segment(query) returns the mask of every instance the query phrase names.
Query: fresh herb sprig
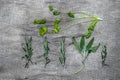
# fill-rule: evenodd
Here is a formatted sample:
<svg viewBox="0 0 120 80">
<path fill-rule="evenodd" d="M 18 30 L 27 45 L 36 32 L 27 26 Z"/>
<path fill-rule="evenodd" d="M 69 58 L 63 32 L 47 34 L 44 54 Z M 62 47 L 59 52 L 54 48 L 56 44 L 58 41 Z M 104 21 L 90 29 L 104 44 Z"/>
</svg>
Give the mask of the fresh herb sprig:
<svg viewBox="0 0 120 80">
<path fill-rule="evenodd" d="M 25 54 L 24 55 L 22 58 L 26 60 L 25 68 L 28 68 L 29 67 L 29 63 L 30 61 L 33 65 L 32 58 L 33 54 L 32 43 L 32 37 L 25 36 L 25 43 L 23 43 L 23 49 Z"/>
<path fill-rule="evenodd" d="M 65 52 L 65 38 L 62 38 L 61 44 L 60 55 L 59 59 L 61 64 L 64 66 L 65 64 L 66 59 Z"/>
<path fill-rule="evenodd" d="M 49 50 L 50 50 L 49 47 L 48 42 L 49 44 L 47 37 L 44 37 L 44 43 L 43 41 L 44 47 L 44 54 L 45 64 L 45 68 L 46 66 L 50 61 L 49 56 L 48 58 Z"/>
<path fill-rule="evenodd" d="M 106 44 L 102 43 L 102 49 L 101 54 L 102 64 L 104 67 L 105 63 L 107 56 L 107 48 Z"/>
<path fill-rule="evenodd" d="M 83 35 L 80 41 L 80 45 L 73 36 L 72 40 L 75 47 L 79 52 L 82 56 L 83 58 L 82 64 L 83 62 L 83 65 L 91 52 L 93 53 L 96 52 L 100 45 L 99 43 L 97 46 L 93 46 L 94 40 L 94 38 L 91 39 L 87 45 L 85 45 L 85 39 Z"/>
</svg>

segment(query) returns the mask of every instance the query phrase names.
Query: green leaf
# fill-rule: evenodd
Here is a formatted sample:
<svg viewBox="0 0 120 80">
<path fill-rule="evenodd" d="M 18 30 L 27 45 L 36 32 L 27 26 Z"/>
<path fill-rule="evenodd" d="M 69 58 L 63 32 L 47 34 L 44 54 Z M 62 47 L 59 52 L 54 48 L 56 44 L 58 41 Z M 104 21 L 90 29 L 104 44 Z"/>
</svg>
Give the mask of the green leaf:
<svg viewBox="0 0 120 80">
<path fill-rule="evenodd" d="M 34 24 L 45 24 L 46 23 L 46 19 L 43 19 L 39 20 L 34 20 Z"/>
<path fill-rule="evenodd" d="M 39 24 L 39 21 L 35 19 L 33 23 L 35 24 Z"/>
<path fill-rule="evenodd" d="M 53 6 L 51 5 L 47 7 L 50 9 L 48 10 L 53 11 Z"/>
<path fill-rule="evenodd" d="M 88 51 L 92 46 L 94 41 L 94 36 L 89 42 L 86 48 L 87 48 Z"/>
<path fill-rule="evenodd" d="M 88 30 L 85 34 L 85 37 L 88 38 L 91 36 L 92 32 L 92 31 Z"/>
<path fill-rule="evenodd" d="M 57 11 L 59 10 L 54 10 L 53 13 L 54 16 L 56 16 L 60 14 L 62 12 Z"/>
<path fill-rule="evenodd" d="M 93 21 L 90 25 L 88 29 L 89 30 L 94 31 L 94 29 L 98 21 Z"/>
<path fill-rule="evenodd" d="M 56 23 L 54 23 L 54 29 L 51 31 L 54 33 L 58 33 L 60 30 L 60 28 L 58 24 Z"/>
<path fill-rule="evenodd" d="M 75 47 L 79 52 L 80 53 L 81 53 L 81 49 L 76 40 L 75 37 L 72 37 L 72 41 Z"/>
<path fill-rule="evenodd" d="M 97 51 L 100 45 L 99 43 L 98 45 L 90 48 L 89 51 L 94 53 L 95 52 Z"/>
<path fill-rule="evenodd" d="M 61 22 L 61 18 L 56 18 L 54 23 L 59 24 Z"/>
<path fill-rule="evenodd" d="M 85 39 L 83 35 L 80 42 L 80 45 L 81 51 L 85 45 Z"/>
<path fill-rule="evenodd" d="M 73 12 L 71 11 L 70 11 L 67 13 L 69 17 L 74 18 L 75 17 Z"/>
<path fill-rule="evenodd" d="M 47 32 L 48 30 L 46 26 L 42 26 L 44 27 L 40 27 L 39 32 L 40 36 L 44 36 Z"/>
</svg>

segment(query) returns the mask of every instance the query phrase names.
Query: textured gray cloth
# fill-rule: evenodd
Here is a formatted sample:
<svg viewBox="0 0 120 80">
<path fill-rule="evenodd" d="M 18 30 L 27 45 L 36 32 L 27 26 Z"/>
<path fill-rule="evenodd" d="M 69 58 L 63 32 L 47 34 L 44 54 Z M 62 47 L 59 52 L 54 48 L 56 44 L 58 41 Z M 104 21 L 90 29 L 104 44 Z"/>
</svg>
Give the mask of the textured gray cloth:
<svg viewBox="0 0 120 80">
<path fill-rule="evenodd" d="M 0 80 L 25 80 L 25 78 L 29 80 L 120 80 L 120 26 L 120 0 L 0 0 Z M 102 18 L 104 20 L 98 24 L 97 25 L 93 34 L 91 35 L 95 37 L 95 44 L 97 44 L 103 42 L 107 43 L 108 51 L 108 55 L 106 61 L 106 62 L 109 66 L 102 67 L 101 64 L 101 58 L 100 53 L 101 49 L 100 49 L 95 53 L 91 54 L 88 59 L 85 67 L 80 73 L 73 75 L 71 75 L 72 73 L 78 71 L 81 66 L 81 56 L 76 50 L 73 45 L 67 47 L 66 54 L 67 58 L 66 62 L 66 66 L 64 68 L 60 65 L 59 60 L 59 53 L 55 52 L 50 52 L 49 56 L 52 62 L 48 64 L 46 68 L 44 68 L 44 58 L 40 58 L 39 56 L 43 54 L 42 39 L 39 35 L 38 30 L 38 26 L 33 25 L 33 20 L 36 19 L 48 18 L 49 19 L 53 17 L 51 13 L 50 13 L 48 9 L 48 5 L 53 5 L 57 9 L 64 12 L 71 11 L 86 11 L 90 13 L 98 16 Z M 37 65 L 30 65 L 30 68 L 26 69 L 24 67 L 25 61 L 20 59 L 22 57 L 24 53 L 22 49 L 21 45 L 24 41 L 24 35 L 26 34 L 31 35 L 33 38 L 33 45 L 34 51 L 33 62 L 37 62 Z M 60 35 L 69 35 L 86 32 L 88 25 L 89 24 L 81 24 L 77 25 L 74 25 L 74 27 L 70 29 L 59 34 Z M 70 23 L 62 23 L 61 25 L 62 27 L 73 26 L 74 21 Z M 56 44 L 58 47 L 51 45 L 51 49 L 55 50 L 59 50 L 59 45 L 56 43 L 60 41 L 59 40 L 55 40 Z M 67 43 L 71 42 L 71 39 L 66 39 Z M 66 18 L 66 16 L 62 15 L 64 16 L 60 16 Z M 49 36 L 49 38 L 50 38 L 55 36 Z"/>
</svg>

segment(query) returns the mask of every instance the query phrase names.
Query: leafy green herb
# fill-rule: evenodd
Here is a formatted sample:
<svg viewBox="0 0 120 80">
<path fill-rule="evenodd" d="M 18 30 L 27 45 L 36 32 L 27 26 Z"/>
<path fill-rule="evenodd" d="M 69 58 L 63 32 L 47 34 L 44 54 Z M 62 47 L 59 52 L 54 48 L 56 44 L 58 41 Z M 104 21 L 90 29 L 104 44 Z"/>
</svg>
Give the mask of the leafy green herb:
<svg viewBox="0 0 120 80">
<path fill-rule="evenodd" d="M 84 65 L 85 61 L 88 57 L 91 52 L 93 52 L 93 53 L 96 52 L 100 45 L 99 43 L 97 46 L 93 46 L 94 38 L 91 39 L 87 45 L 87 46 L 85 45 L 85 39 L 84 36 L 82 36 L 81 40 L 80 40 L 80 45 L 77 43 L 76 39 L 73 37 L 72 40 L 75 47 L 76 47 L 76 49 L 79 51 L 80 54 L 82 55 L 83 58 L 83 61 L 82 61 Z M 93 47 L 92 47 L 93 46 Z"/>
<path fill-rule="evenodd" d="M 46 66 L 50 61 L 49 57 L 48 59 L 49 50 L 48 41 L 47 37 L 44 37 L 44 43 L 43 41 L 44 47 L 44 52 L 45 64 L 45 68 Z"/>
<path fill-rule="evenodd" d="M 103 66 L 105 63 L 105 62 L 107 55 L 107 46 L 104 44 L 102 44 L 102 52 L 101 52 L 102 64 Z"/>
<path fill-rule="evenodd" d="M 47 27 L 45 26 L 41 27 L 40 26 L 39 32 L 40 36 L 44 36 L 48 31 Z"/>
<path fill-rule="evenodd" d="M 60 14 L 62 12 L 57 11 L 59 10 L 54 10 L 53 13 L 54 16 L 56 16 Z"/>
<path fill-rule="evenodd" d="M 74 18 L 75 17 L 73 12 L 71 11 L 70 11 L 67 13 L 69 17 Z"/>
<path fill-rule="evenodd" d="M 61 22 L 61 18 L 56 18 L 54 23 L 59 24 Z"/>
<path fill-rule="evenodd" d="M 45 24 L 46 23 L 46 19 L 43 19 L 39 20 L 34 20 L 34 24 Z"/>
<path fill-rule="evenodd" d="M 26 60 L 25 68 L 28 68 L 29 66 L 29 62 L 33 63 L 31 59 L 33 54 L 32 43 L 32 37 L 29 38 L 28 36 L 25 36 L 25 43 L 23 45 L 23 49 L 25 53 L 25 54 L 22 58 Z"/>
<path fill-rule="evenodd" d="M 65 64 L 66 59 L 65 54 L 65 38 L 62 38 L 61 44 L 61 48 L 60 53 L 61 53 L 59 59 L 61 64 L 64 66 Z"/>
<path fill-rule="evenodd" d="M 54 23 L 54 29 L 51 31 L 54 33 L 58 33 L 60 30 L 60 26 L 56 23 Z"/>
<path fill-rule="evenodd" d="M 47 7 L 50 9 L 48 10 L 53 11 L 54 10 L 52 5 L 51 5 Z"/>
</svg>

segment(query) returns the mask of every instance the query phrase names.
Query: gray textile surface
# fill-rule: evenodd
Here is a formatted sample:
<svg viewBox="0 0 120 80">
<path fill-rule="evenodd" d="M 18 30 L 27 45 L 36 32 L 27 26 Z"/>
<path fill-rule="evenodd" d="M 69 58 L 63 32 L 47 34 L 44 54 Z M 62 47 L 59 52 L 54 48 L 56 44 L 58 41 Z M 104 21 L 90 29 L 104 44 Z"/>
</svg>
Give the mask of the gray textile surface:
<svg viewBox="0 0 120 80">
<path fill-rule="evenodd" d="M 120 0 L 0 0 L 0 80 L 120 80 Z M 47 7 L 49 6 L 47 5 L 53 5 L 59 10 L 65 12 L 70 10 L 71 11 L 86 11 L 102 18 L 104 20 L 98 24 L 92 36 L 96 37 L 95 38 L 95 44 L 98 44 L 99 42 L 103 42 L 107 43 L 108 49 L 108 54 L 106 62 L 109 66 L 101 67 L 100 48 L 95 54 L 91 54 L 88 59 L 86 63 L 86 67 L 79 73 L 75 75 L 69 75 L 72 73 L 78 70 L 81 66 L 81 57 L 77 51 L 75 49 L 73 45 L 67 47 L 67 51 L 66 55 L 67 57 L 66 66 L 63 68 L 60 64 L 58 60 L 59 54 L 54 52 L 54 53 L 51 52 L 49 56 L 50 56 L 51 61 L 50 65 L 49 63 L 45 69 L 44 66 L 43 58 L 39 58 L 37 57 L 43 54 L 42 42 L 42 38 L 39 35 L 37 26 L 33 25 L 33 20 L 36 19 L 48 18 L 49 19 L 53 17 L 49 11 Z M 30 65 L 30 68 L 26 69 L 24 67 L 25 62 L 20 58 L 24 55 L 21 45 L 24 41 L 24 34 L 32 35 L 33 39 L 33 45 L 34 51 L 33 62 L 37 62 L 37 65 Z M 62 35 L 66 35 L 80 33 L 84 33 L 87 29 L 88 24 L 80 24 L 80 25 L 73 26 L 77 28 L 73 28 L 59 34 Z M 64 23 L 60 25 L 65 27 L 71 25 L 75 22 L 70 22 L 72 23 Z M 66 39 L 67 43 L 71 42 L 71 39 Z M 56 50 L 56 47 L 55 47 L 51 45 L 51 48 Z"/>
</svg>

